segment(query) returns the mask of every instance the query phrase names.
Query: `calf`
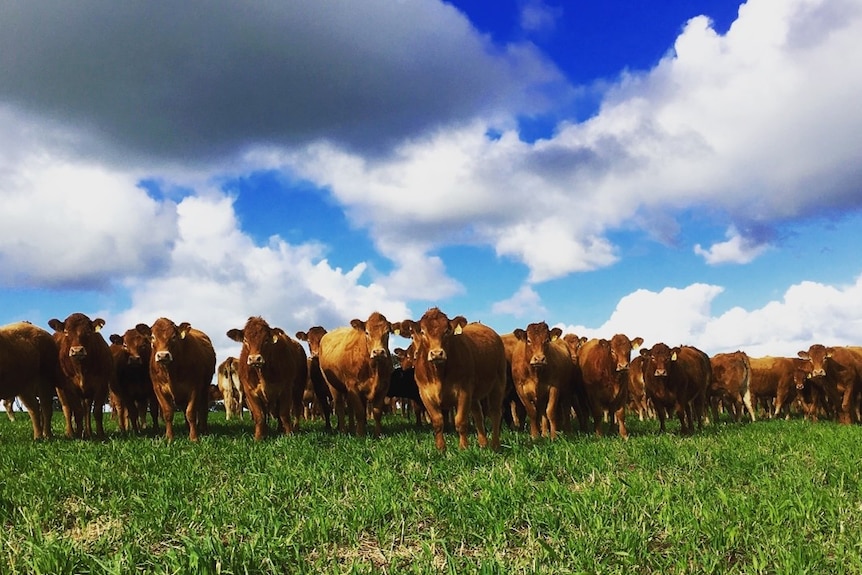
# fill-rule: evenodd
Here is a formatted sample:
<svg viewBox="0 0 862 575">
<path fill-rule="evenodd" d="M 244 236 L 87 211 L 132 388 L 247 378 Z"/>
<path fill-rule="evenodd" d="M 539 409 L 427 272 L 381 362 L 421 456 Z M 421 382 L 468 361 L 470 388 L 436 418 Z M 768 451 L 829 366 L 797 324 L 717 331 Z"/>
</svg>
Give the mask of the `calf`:
<svg viewBox="0 0 862 575">
<path fill-rule="evenodd" d="M 307 377 L 307 365 L 305 352 L 299 344 L 288 337 L 281 329 L 271 327 L 262 317 L 249 317 L 243 329 L 231 329 L 226 333 L 229 338 L 243 345 L 237 367 L 246 402 L 255 424 L 255 440 L 263 439 L 268 429 L 266 419 L 268 414 L 278 417 L 284 434 L 293 433 L 294 424 L 292 417 L 295 402 L 300 404 Z"/>
<path fill-rule="evenodd" d="M 503 397 L 505 393 L 507 367 L 503 341 L 493 329 L 478 323 L 469 323 L 461 316 L 451 320 L 436 307 L 428 310 L 418 322 L 407 320 L 401 322 L 401 336 L 412 337 L 415 348 L 415 375 L 420 394 L 433 425 L 436 448 L 445 450 L 443 410 L 456 408 L 455 423 L 461 449 L 468 446 L 469 417 L 471 413 L 477 430 L 479 444 L 483 447 L 488 445 L 482 403 L 486 406 L 492 425 L 491 447 L 496 450 L 500 445 L 499 439 Z"/>
<path fill-rule="evenodd" d="M 49 320 L 48 325 L 56 331 L 54 337 L 58 344 L 60 365 L 65 376 L 63 384 L 56 389 L 64 414 L 67 437 L 92 437 L 91 415 L 96 424 L 96 435 L 100 438 L 104 438 L 103 419 L 103 408 L 115 376 L 114 361 L 106 341 L 99 332 L 106 322 L 100 318 L 93 320 L 81 313 L 73 313 L 63 321 L 56 319 Z M 75 421 L 74 431 L 72 425 L 73 416 Z"/>
<path fill-rule="evenodd" d="M 820 344 L 814 344 L 806 351 L 798 352 L 800 358 L 811 362 L 811 378 L 821 386 L 829 401 L 838 412 L 838 421 L 843 424 L 848 424 L 857 420 L 857 415 L 860 403 L 860 393 L 862 393 L 862 347 L 827 347 Z"/>
<path fill-rule="evenodd" d="M 244 401 L 243 390 L 238 371 L 238 358 L 230 356 L 220 363 L 217 369 L 217 385 L 221 392 L 226 414 L 226 420 L 230 420 L 232 417 L 243 419 L 243 407 Z"/>
<path fill-rule="evenodd" d="M 364 437 L 367 420 L 367 409 L 370 403 L 375 424 L 375 436 L 380 436 L 382 412 L 393 369 L 393 364 L 388 345 L 389 335 L 392 330 L 391 324 L 380 312 L 373 312 L 366 321 L 352 319 L 350 326 L 338 328 L 323 335 L 320 341 L 320 368 L 333 398 L 338 418 L 339 430 L 344 431 L 344 404 L 341 398 L 345 398 L 356 421 L 356 434 Z"/>
<path fill-rule="evenodd" d="M 563 332 L 558 328 L 550 329 L 546 322 L 530 323 L 525 330 L 517 329 L 513 332 L 517 342 L 512 351 L 511 362 L 511 371 L 515 389 L 530 419 L 530 430 L 532 439 L 538 439 L 541 433 L 543 419 L 547 420 L 550 438 L 555 439 L 561 423 L 562 398 L 571 396 L 572 374 L 572 359 L 567 346 L 560 337 Z"/>
<path fill-rule="evenodd" d="M 110 349 L 115 363 L 115 378 L 111 393 L 118 411 L 118 424 L 121 431 L 126 432 L 130 423 L 133 430 L 139 434 L 141 430 L 140 420 L 146 421 L 147 410 L 151 414 L 154 433 L 158 433 L 158 404 L 150 375 L 151 342 L 149 338 L 136 329 L 129 329 L 123 335 L 113 334 L 110 337 L 111 344 Z"/>
<path fill-rule="evenodd" d="M 198 441 L 199 435 L 207 432 L 208 403 L 209 386 L 216 368 L 216 355 L 209 337 L 203 332 L 194 328 L 186 321 L 178 325 L 168 318 L 158 318 L 152 327 L 139 323 L 135 329 L 152 339 L 152 351 L 150 365 L 150 374 L 166 427 L 166 438 L 170 441 L 174 439 L 173 420 L 175 406 L 184 409 L 185 418 L 188 424 L 190 441 Z"/>
<path fill-rule="evenodd" d="M 672 349 L 663 343 L 657 343 L 650 350 L 642 349 L 640 353 L 644 358 L 644 380 L 647 397 L 653 402 L 659 419 L 661 432 L 665 432 L 665 423 L 666 413 L 673 409 L 676 413 L 681 425 L 681 434 L 692 434 L 695 420 L 701 429 L 707 389 L 711 379 L 711 367 L 708 356 L 699 349 L 689 346 L 676 347 Z"/>
<path fill-rule="evenodd" d="M 0 327 L 0 397 L 10 403 L 17 396 L 29 412 L 32 426 L 34 439 L 48 438 L 52 436 L 51 424 L 54 389 L 63 386 L 63 376 L 59 361 L 59 350 L 54 337 L 46 331 L 28 322 L 18 322 Z"/>
<path fill-rule="evenodd" d="M 596 434 L 601 436 L 603 416 L 606 411 L 616 420 L 620 436 L 624 438 L 628 437 L 625 421 L 625 409 L 628 402 L 628 392 L 629 388 L 628 373 L 631 351 L 638 348 L 644 341 L 639 337 L 631 339 L 622 334 L 616 334 L 611 340 L 601 339 L 592 339 L 582 344 L 578 352 L 578 359 Z"/>
</svg>

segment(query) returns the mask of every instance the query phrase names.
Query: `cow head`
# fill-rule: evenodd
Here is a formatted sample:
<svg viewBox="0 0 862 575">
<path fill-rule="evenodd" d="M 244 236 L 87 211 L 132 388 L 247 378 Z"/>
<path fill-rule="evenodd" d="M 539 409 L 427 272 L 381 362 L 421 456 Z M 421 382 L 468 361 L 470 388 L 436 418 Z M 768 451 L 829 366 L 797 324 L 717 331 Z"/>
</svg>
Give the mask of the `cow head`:
<svg viewBox="0 0 862 575">
<path fill-rule="evenodd" d="M 616 334 L 610 341 L 610 349 L 616 365 L 616 371 L 626 371 L 629 367 L 631 352 L 638 349 L 643 342 L 642 338 L 638 337 L 631 339 L 622 334 Z"/>
<path fill-rule="evenodd" d="M 798 356 L 804 360 L 810 361 L 812 366 L 810 377 L 822 377 L 826 375 L 827 359 L 831 357 L 833 352 L 833 348 L 824 346 L 820 344 L 815 344 L 810 346 L 809 350 L 805 351 L 799 351 Z"/>
<path fill-rule="evenodd" d="M 545 321 L 542 322 L 529 324 L 526 330 L 518 329 L 514 330 L 514 334 L 517 339 L 524 342 L 526 347 L 526 357 L 528 357 L 531 368 L 540 369 L 547 365 L 547 351 L 552 342 L 559 338 L 562 334 L 562 330 L 558 328 L 550 329 Z"/>
<path fill-rule="evenodd" d="M 277 328 L 271 328 L 265 320 L 259 316 L 249 318 L 243 329 L 230 329 L 225 334 L 232 340 L 242 344 L 247 356 L 247 364 L 254 368 L 262 368 L 266 362 L 266 358 L 270 356 L 270 350 L 274 344 L 278 342 L 283 332 Z"/>
<path fill-rule="evenodd" d="M 793 372 L 793 379 L 795 386 L 798 391 L 802 391 L 805 387 L 807 381 L 813 378 L 813 365 L 811 361 L 804 359 L 796 359 L 794 362 L 795 368 Z"/>
<path fill-rule="evenodd" d="M 575 334 L 570 333 L 563 336 L 563 340 L 566 344 L 569 349 L 570 354 L 573 358 L 577 359 L 579 351 L 582 345 L 589 340 L 585 337 L 580 337 Z"/>
<path fill-rule="evenodd" d="M 365 335 L 371 360 L 377 360 L 389 357 L 389 335 L 392 331 L 392 325 L 383 315 L 378 312 L 373 312 L 366 321 L 357 319 L 353 319 L 350 323 L 353 328 L 360 331 Z"/>
<path fill-rule="evenodd" d="M 641 349 L 640 353 L 644 358 L 644 373 L 650 373 L 657 377 L 667 377 L 671 363 L 676 361 L 680 348 L 671 349 L 665 343 L 657 343 L 650 349 Z"/>
<path fill-rule="evenodd" d="M 152 348 L 149 336 L 142 333 L 136 328 L 127 330 L 122 336 L 112 335 L 111 342 L 122 346 L 127 355 L 129 365 L 148 365 Z"/>
<path fill-rule="evenodd" d="M 143 324 L 137 324 L 136 330 L 149 336 L 151 340 L 152 350 L 153 357 L 157 363 L 164 365 L 170 364 L 173 360 L 173 352 L 175 352 L 181 341 L 185 339 L 191 329 L 191 325 L 187 321 L 177 325 L 169 319 L 165 318 L 158 318 L 151 328 Z"/>
<path fill-rule="evenodd" d="M 104 320 L 100 318 L 93 320 L 81 313 L 73 313 L 63 321 L 56 319 L 49 320 L 48 325 L 54 329 L 60 335 L 57 339 L 61 349 L 61 354 L 68 355 L 71 359 L 80 360 L 86 358 L 88 353 L 87 348 L 92 346 L 97 334 L 105 324 Z"/>
<path fill-rule="evenodd" d="M 463 316 L 459 316 L 451 320 L 441 311 L 437 307 L 427 310 L 418 323 L 413 323 L 411 329 L 418 354 L 425 354 L 427 361 L 438 364 L 444 363 L 447 358 L 448 339 L 451 337 L 460 335 L 467 322 Z"/>
<path fill-rule="evenodd" d="M 319 357 L 320 349 L 320 343 L 323 336 L 327 333 L 326 329 L 320 326 L 315 326 L 310 328 L 307 332 L 300 331 L 295 334 L 297 339 L 307 343 L 309 350 L 309 357 L 314 358 Z"/>
<path fill-rule="evenodd" d="M 406 350 L 399 347 L 393 351 L 398 359 L 399 365 L 402 369 L 410 369 L 414 367 L 415 363 L 415 347 L 413 343 L 411 343 Z M 395 329 L 395 324 L 393 324 L 393 329 Z M 393 333 L 399 333 L 394 331 L 393 331 Z"/>
</svg>

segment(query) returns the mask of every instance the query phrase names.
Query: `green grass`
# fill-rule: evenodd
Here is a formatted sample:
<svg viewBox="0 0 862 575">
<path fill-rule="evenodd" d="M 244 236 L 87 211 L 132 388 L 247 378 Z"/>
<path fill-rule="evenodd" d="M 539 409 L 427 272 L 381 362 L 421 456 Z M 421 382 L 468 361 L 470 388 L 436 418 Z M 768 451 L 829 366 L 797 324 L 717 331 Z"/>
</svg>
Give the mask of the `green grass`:
<svg viewBox="0 0 862 575">
<path fill-rule="evenodd" d="M 797 421 L 767 421 L 745 424 L 721 423 L 691 437 L 657 433 L 657 424 L 631 422 L 631 440 L 578 436 L 532 443 L 526 433 L 504 432 L 502 453 L 492 453 L 475 447 L 460 452 L 452 435 L 445 455 L 436 452 L 430 430 L 416 431 L 399 416 L 388 416 L 381 440 L 324 434 L 320 423 L 305 424 L 299 434 L 253 442 L 251 423 L 224 422 L 222 414 L 212 414 L 211 434 L 192 445 L 182 434 L 170 445 L 160 438 L 120 436 L 110 421 L 108 441 L 31 441 L 29 421 L 0 422 L 0 573 L 788 573 L 862 573 L 862 427 Z"/>
</svg>

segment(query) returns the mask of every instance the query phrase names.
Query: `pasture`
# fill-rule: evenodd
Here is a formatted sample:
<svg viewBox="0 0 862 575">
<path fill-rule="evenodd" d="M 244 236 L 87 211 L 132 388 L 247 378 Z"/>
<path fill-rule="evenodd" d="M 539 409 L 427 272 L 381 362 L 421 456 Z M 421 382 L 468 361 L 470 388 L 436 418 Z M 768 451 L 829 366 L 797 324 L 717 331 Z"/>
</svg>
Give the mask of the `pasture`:
<svg viewBox="0 0 862 575">
<path fill-rule="evenodd" d="M 319 422 L 304 422 L 299 434 L 254 442 L 251 422 L 225 422 L 222 413 L 212 413 L 211 433 L 193 445 L 181 433 L 172 444 L 155 437 L 120 436 L 112 420 L 107 422 L 107 441 L 54 440 L 34 443 L 28 418 L 0 422 L 0 574 L 67 573 L 712 573 L 862 573 L 862 426 L 842 426 L 829 422 L 813 424 L 801 420 L 712 425 L 691 437 L 679 436 L 676 421 L 660 436 L 655 423 L 630 420 L 630 440 L 577 435 L 533 442 L 527 433 L 504 430 L 500 454 L 478 449 L 472 436 L 470 450 L 438 453 L 428 426 L 419 431 L 397 414 L 384 418 L 384 436 L 379 440 L 324 433 Z M 62 435 L 62 426 L 55 412 L 53 431 Z"/>
</svg>

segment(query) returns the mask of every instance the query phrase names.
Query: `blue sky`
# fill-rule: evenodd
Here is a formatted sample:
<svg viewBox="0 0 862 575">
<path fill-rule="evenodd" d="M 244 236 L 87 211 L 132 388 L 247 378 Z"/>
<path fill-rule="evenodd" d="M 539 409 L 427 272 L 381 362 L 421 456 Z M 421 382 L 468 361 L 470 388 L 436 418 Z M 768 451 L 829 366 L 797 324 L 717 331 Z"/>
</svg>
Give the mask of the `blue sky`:
<svg viewBox="0 0 862 575">
<path fill-rule="evenodd" d="M 490 325 L 502 333 L 541 320 L 584 336 L 643 336 L 647 343 L 695 344 L 709 353 L 742 349 L 753 355 L 792 355 L 813 343 L 858 344 L 862 339 L 862 71 L 862 3 L 858 0 L 788 0 L 631 2 L 368 0 L 236 4 L 75 2 L 59 5 L 39 0 L 3 2 L 0 17 L 0 324 L 25 319 L 40 325 L 78 311 L 106 319 L 110 334 L 164 315 L 210 333 L 220 357 L 239 351 L 224 333 L 256 314 L 292 333 L 318 324 L 331 329 L 377 310 L 393 321 L 419 317 L 431 305 Z"/>
</svg>

